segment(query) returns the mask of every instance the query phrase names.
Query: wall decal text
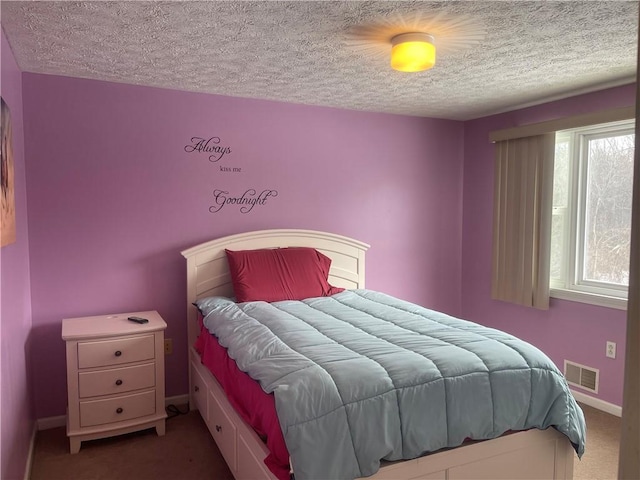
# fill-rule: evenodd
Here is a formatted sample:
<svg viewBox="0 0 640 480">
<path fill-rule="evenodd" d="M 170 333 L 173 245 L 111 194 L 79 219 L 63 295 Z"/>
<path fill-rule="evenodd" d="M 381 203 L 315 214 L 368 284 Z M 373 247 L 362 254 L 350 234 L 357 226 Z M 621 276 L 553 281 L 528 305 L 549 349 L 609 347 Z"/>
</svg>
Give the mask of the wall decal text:
<svg viewBox="0 0 640 480">
<path fill-rule="evenodd" d="M 207 139 L 200 137 L 192 137 L 189 144 L 185 145 L 184 150 L 188 153 L 198 152 L 199 153 L 209 153 L 209 162 L 217 162 L 222 159 L 226 155 L 231 154 L 231 147 L 222 145 L 220 137 L 213 136 Z"/>
<path fill-rule="evenodd" d="M 222 210 L 227 205 L 233 205 L 238 206 L 241 213 L 245 214 L 251 212 L 255 206 L 265 206 L 269 198 L 277 197 L 279 193 L 275 190 L 264 189 L 259 193 L 254 189 L 247 189 L 241 196 L 232 196 L 228 191 L 217 189 L 213 191 L 215 205 L 210 206 L 209 211 L 212 213 L 216 213 Z"/>
</svg>

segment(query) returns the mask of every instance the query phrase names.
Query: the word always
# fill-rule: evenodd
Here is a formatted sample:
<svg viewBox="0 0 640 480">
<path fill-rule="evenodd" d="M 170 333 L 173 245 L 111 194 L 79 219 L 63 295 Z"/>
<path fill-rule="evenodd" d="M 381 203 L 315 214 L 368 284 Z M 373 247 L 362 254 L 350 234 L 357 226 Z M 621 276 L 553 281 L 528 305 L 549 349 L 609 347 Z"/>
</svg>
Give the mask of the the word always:
<svg viewBox="0 0 640 480">
<path fill-rule="evenodd" d="M 221 145 L 221 138 L 213 136 L 207 139 L 199 137 L 191 137 L 191 143 L 185 146 L 184 149 L 187 153 L 197 152 L 202 153 L 209 153 L 209 161 L 213 162 L 217 162 L 223 158 L 226 155 L 231 153 L 231 147 Z"/>
</svg>

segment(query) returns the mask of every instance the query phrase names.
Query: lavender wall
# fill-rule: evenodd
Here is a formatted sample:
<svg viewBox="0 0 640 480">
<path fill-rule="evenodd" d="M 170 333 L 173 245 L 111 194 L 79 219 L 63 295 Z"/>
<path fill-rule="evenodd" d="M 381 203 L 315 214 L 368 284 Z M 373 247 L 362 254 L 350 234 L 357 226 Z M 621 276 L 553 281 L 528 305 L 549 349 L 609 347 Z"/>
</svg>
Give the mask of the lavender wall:
<svg viewBox="0 0 640 480">
<path fill-rule="evenodd" d="M 635 105 L 635 85 L 630 85 L 472 121 L 465 123 L 464 199 L 463 236 L 462 314 L 468 319 L 507 331 L 536 345 L 551 357 L 554 362 L 562 368 L 565 359 L 600 369 L 599 399 L 618 405 L 622 404 L 626 312 L 624 311 L 553 299 L 548 311 L 529 309 L 491 300 L 491 260 L 494 146 L 487 139 L 490 131 L 612 108 Z M 605 358 L 605 344 L 608 340 L 616 342 L 618 350 L 616 359 Z"/>
<path fill-rule="evenodd" d="M 34 426 L 34 419 L 30 370 L 31 343 L 30 338 L 31 322 L 31 303 L 28 240 L 24 142 L 21 73 L 17 65 L 3 31 L 0 46 L 1 68 L 1 94 L 10 109 L 12 122 L 16 217 L 16 242 L 0 248 L 0 282 L 1 404 L 0 452 L 1 464 L 0 479 L 23 479 L 31 436 Z"/>
<path fill-rule="evenodd" d="M 367 266 L 367 286 L 455 314 L 460 314 L 460 291 L 462 212 L 463 124 L 458 122 L 368 113 L 208 95 L 24 73 L 24 91 L 33 317 L 33 334 L 36 417 L 64 414 L 66 401 L 64 346 L 60 336 L 61 318 L 131 310 L 157 309 L 169 324 L 166 335 L 174 339 L 174 354 L 167 357 L 167 395 L 187 393 L 185 265 L 180 250 L 223 235 L 268 228 L 307 228 L 334 232 L 370 243 Z M 238 197 L 249 188 L 276 190 L 278 194 L 244 215 L 235 205 L 226 205 L 218 213 L 210 213 L 216 188 Z M 210 162 L 206 153 L 184 151 L 195 137 L 220 137 L 220 145 L 232 149 L 220 161 Z"/>
</svg>

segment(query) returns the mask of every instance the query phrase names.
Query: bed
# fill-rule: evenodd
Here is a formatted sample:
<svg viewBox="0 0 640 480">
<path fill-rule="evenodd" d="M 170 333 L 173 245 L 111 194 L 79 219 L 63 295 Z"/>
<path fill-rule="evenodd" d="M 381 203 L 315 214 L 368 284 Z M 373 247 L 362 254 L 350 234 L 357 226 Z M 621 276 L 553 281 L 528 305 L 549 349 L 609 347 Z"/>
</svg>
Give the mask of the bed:
<svg viewBox="0 0 640 480">
<path fill-rule="evenodd" d="M 353 239 L 325 232 L 286 229 L 251 232 L 215 239 L 181 252 L 187 261 L 187 311 L 189 355 L 190 408 L 199 410 L 229 467 L 236 479 L 263 479 L 278 480 L 273 471 L 264 462 L 271 454 L 265 442 L 232 405 L 220 383 L 203 362 L 199 352 L 195 347 L 202 330 L 202 321 L 194 302 L 211 297 L 232 297 L 234 293 L 226 253 L 227 249 L 235 251 L 292 247 L 311 247 L 331 259 L 331 267 L 327 278 L 332 286 L 357 291 L 365 288 L 365 255 L 368 245 Z M 573 477 L 574 446 L 565 435 L 552 428 L 542 430 L 533 428 L 478 442 L 466 441 L 458 448 L 449 448 L 408 460 L 383 462 L 375 474 L 365 478 L 378 479 L 451 479 L 474 478 L 509 479 L 524 478 L 569 479 Z M 294 460 L 293 474 L 297 473 Z"/>
</svg>

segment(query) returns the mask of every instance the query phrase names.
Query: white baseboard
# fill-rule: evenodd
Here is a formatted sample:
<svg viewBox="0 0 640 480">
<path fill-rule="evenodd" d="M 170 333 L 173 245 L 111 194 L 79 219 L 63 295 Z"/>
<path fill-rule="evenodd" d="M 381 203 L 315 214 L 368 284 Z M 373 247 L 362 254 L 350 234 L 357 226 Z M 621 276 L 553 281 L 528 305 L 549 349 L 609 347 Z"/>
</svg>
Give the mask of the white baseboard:
<svg viewBox="0 0 640 480">
<path fill-rule="evenodd" d="M 37 431 L 38 431 L 37 422 L 34 422 L 31 436 L 30 441 L 27 459 L 26 463 L 24 476 L 24 480 L 30 480 L 34 454 L 35 448 L 35 443 Z"/>
<path fill-rule="evenodd" d="M 185 395 L 180 395 L 169 397 L 165 399 L 165 406 L 172 405 L 170 404 L 177 405 L 181 405 L 188 404 L 189 402 L 189 394 L 183 394 Z"/>
<path fill-rule="evenodd" d="M 622 407 L 596 398 L 583 393 L 577 391 L 573 389 L 571 389 L 572 394 L 576 400 L 596 409 L 600 410 L 618 417 L 622 417 Z"/>
<path fill-rule="evenodd" d="M 61 427 L 66 425 L 66 415 L 60 415 L 62 416 L 49 417 L 41 418 L 37 420 L 37 430 L 45 430 L 53 428 Z M 189 404 L 189 394 L 182 394 L 184 395 L 179 395 L 165 398 L 165 407 L 171 404 L 176 405 Z"/>
<path fill-rule="evenodd" d="M 62 416 L 49 417 L 41 418 L 37 420 L 37 430 L 45 430 L 65 426 L 66 424 L 66 415 L 60 415 Z"/>
</svg>

